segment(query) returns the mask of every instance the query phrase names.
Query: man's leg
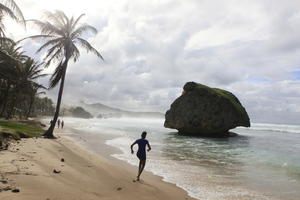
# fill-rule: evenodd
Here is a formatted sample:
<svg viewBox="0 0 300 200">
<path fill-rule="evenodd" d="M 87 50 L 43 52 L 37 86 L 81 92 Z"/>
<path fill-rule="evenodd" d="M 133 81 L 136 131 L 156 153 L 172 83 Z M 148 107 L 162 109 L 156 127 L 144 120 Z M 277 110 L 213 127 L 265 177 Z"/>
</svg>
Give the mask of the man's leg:
<svg viewBox="0 0 300 200">
<path fill-rule="evenodd" d="M 142 166 L 142 161 L 140 159 L 139 164 L 138 173 L 137 180 L 138 182 L 140 174 Z"/>
<path fill-rule="evenodd" d="M 146 160 L 140 160 L 140 165 L 141 167 L 139 169 L 139 173 L 137 179 L 138 181 L 139 179 L 141 174 L 145 166 Z"/>
<path fill-rule="evenodd" d="M 140 175 L 143 171 L 145 166 L 146 160 L 144 160 L 143 159 L 142 164 Z"/>
</svg>

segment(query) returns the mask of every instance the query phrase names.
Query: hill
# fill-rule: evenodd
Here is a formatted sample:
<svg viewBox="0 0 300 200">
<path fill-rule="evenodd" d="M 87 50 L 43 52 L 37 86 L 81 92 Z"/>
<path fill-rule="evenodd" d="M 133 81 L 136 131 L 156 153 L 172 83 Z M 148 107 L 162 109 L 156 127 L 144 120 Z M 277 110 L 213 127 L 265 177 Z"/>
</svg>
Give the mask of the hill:
<svg viewBox="0 0 300 200">
<path fill-rule="evenodd" d="M 100 118 L 106 118 L 121 117 L 144 118 L 164 118 L 164 114 L 159 112 L 136 112 L 124 110 L 117 108 L 111 107 L 100 103 L 88 104 L 84 102 L 80 102 L 80 106 L 82 107 L 89 112 L 95 117 Z"/>
</svg>

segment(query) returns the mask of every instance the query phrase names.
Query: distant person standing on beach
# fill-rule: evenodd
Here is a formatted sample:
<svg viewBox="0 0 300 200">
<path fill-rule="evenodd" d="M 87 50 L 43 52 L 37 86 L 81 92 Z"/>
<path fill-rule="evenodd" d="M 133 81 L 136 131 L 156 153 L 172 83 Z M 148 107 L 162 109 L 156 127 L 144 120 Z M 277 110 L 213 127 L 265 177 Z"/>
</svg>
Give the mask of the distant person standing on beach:
<svg viewBox="0 0 300 200">
<path fill-rule="evenodd" d="M 136 144 L 138 144 L 138 149 L 137 154 L 136 154 L 140 161 L 139 164 L 139 166 L 137 180 L 138 182 L 140 178 L 140 176 L 145 166 L 146 162 L 146 144 L 148 147 L 147 151 L 149 152 L 151 149 L 151 147 L 148 141 L 148 140 L 145 139 L 147 134 L 146 130 L 145 132 L 144 130 L 141 135 L 141 138 L 136 140 L 131 146 L 131 153 L 134 154 L 133 146 Z"/>
<path fill-rule="evenodd" d="M 64 121 L 62 119 L 61 125 L 61 129 L 63 129 L 64 125 Z"/>
<path fill-rule="evenodd" d="M 60 127 L 60 119 L 57 120 L 58 130 Z"/>
</svg>

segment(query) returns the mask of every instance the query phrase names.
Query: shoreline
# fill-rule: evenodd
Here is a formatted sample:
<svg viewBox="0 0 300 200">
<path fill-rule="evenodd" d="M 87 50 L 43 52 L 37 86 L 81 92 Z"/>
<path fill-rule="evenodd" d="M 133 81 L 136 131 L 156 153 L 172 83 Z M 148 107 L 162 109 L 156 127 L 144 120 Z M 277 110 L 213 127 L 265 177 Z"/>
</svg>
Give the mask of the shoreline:
<svg viewBox="0 0 300 200">
<path fill-rule="evenodd" d="M 77 145 L 91 153 L 106 159 L 113 164 L 126 169 L 130 171 L 134 175 L 136 175 L 138 167 L 138 160 L 136 160 L 136 165 L 124 160 L 117 158 L 115 155 L 124 153 L 116 147 L 107 144 L 107 141 L 112 140 L 120 136 L 116 136 L 107 134 L 97 134 L 97 139 L 102 138 L 99 140 L 97 140 L 97 148 L 93 148 L 89 145 L 84 143 L 86 143 L 88 139 L 89 141 L 94 139 L 89 131 L 84 131 L 73 128 L 67 127 L 68 132 L 71 132 L 71 134 L 67 134 L 61 133 L 61 137 L 65 137 L 73 142 Z M 188 191 L 181 186 L 169 181 L 165 180 L 165 177 L 148 170 L 146 166 L 143 172 L 142 177 L 147 176 L 152 177 L 156 177 L 158 182 L 159 181 L 170 184 L 185 192 L 189 198 L 195 200 L 199 200 L 199 198 L 191 196 Z M 89 137 L 91 138 L 84 138 L 84 136 Z M 128 151 L 131 149 L 128 147 Z"/>
<path fill-rule="evenodd" d="M 234 164 L 226 168 L 220 167 L 214 163 L 211 163 L 209 157 L 204 157 L 203 162 L 198 165 L 188 165 L 168 159 L 179 158 L 164 156 L 158 154 L 167 152 L 159 148 L 166 143 L 159 141 L 168 138 L 175 139 L 174 142 L 179 141 L 175 135 L 169 134 L 163 135 L 166 137 L 160 137 L 164 132 L 154 128 L 155 124 L 149 123 L 139 125 L 137 130 L 141 130 L 151 125 L 152 129 L 148 129 L 154 134 L 149 137 L 154 151 L 152 151 L 145 169 L 151 174 L 157 175 L 163 181 L 171 183 L 188 192 L 189 196 L 200 199 L 224 199 L 229 200 L 237 199 L 241 200 L 258 199 L 280 199 L 284 198 L 294 200 L 294 196 L 288 198 L 280 192 L 282 187 L 280 184 L 273 186 L 264 185 L 264 183 L 271 182 L 272 178 L 268 179 L 261 183 L 247 177 L 252 173 L 251 169 L 244 171 L 242 164 L 247 164 L 230 153 L 228 159 L 223 161 L 229 164 Z M 116 161 L 123 166 L 130 166 L 133 170 L 133 174 L 136 174 L 136 168 L 137 160 L 135 156 L 130 154 L 129 147 L 135 137 L 132 135 L 137 135 L 136 127 L 135 121 L 127 120 L 113 120 L 107 123 L 101 123 L 98 121 L 87 122 L 73 119 L 68 123 L 78 131 L 78 138 L 82 137 L 82 143 L 102 155 L 103 151 L 101 147 L 110 147 L 115 152 L 108 155 L 110 161 Z M 247 145 L 250 139 L 247 136 L 235 137 L 233 141 L 205 140 L 208 144 L 203 146 L 204 148 L 211 144 L 218 145 L 227 144 L 229 149 L 234 150 L 236 146 Z M 296 186 L 287 185 L 285 191 L 292 191 Z M 270 171 L 263 171 L 263 168 L 259 168 L 260 173 L 264 174 Z M 217 155 L 213 153 L 212 158 L 219 158 L 215 156 L 221 155 L 221 150 Z M 281 187 L 275 191 L 274 188 L 278 186 Z M 201 139 L 197 139 L 201 144 Z M 232 161 L 242 161 L 234 163 Z M 192 140 L 187 139 L 188 143 Z M 178 152 L 175 149 L 174 153 Z"/>
<path fill-rule="evenodd" d="M 143 172 L 142 182 L 132 182 L 136 175 L 136 168 L 125 162 L 112 157 L 112 156 L 107 157 L 84 147 L 80 142 L 70 139 L 67 132 L 75 132 L 71 129 L 66 129 L 62 132 L 56 130 L 54 134 L 60 138 L 53 140 L 38 138 L 22 139 L 21 141 L 13 143 L 7 151 L 0 151 L 0 168 L 1 178 L 0 187 L 2 190 L 0 193 L 0 199 L 6 200 L 53 199 L 130 199 L 195 199 L 187 195 L 186 191 L 180 188 L 174 184 L 163 181 L 161 177 L 153 174 L 147 171 Z M 102 140 L 101 144 L 107 145 Z"/>
</svg>

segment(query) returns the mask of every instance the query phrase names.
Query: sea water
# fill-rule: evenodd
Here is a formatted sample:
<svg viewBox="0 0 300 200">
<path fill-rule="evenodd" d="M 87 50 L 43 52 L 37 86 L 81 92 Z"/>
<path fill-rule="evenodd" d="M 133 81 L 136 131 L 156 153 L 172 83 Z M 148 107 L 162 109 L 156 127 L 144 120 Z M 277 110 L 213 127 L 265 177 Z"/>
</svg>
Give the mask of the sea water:
<svg viewBox="0 0 300 200">
<path fill-rule="evenodd" d="M 211 138 L 195 137 L 178 135 L 175 130 L 167 129 L 163 127 L 164 119 L 139 119 L 129 118 L 107 119 L 86 119 L 66 118 L 64 123 L 73 128 L 80 130 L 84 130 L 85 134 L 93 134 L 93 138 L 103 135 L 110 136 L 105 143 L 120 150 L 121 153 L 110 155 L 133 165 L 139 164 L 136 156 L 131 154 L 130 150 L 130 146 L 135 140 L 139 138 L 142 131 L 148 131 L 147 137 L 153 149 L 147 155 L 147 159 L 146 170 L 163 177 L 163 180 L 173 183 L 187 191 L 190 196 L 204 200 L 263 199 L 275 199 L 296 200 L 300 200 L 300 126 L 294 125 L 284 125 L 253 123 L 251 128 L 238 128 L 231 130 L 239 135 L 235 137 L 223 138 Z M 87 144 L 95 144 L 95 141 L 86 140 Z"/>
</svg>

